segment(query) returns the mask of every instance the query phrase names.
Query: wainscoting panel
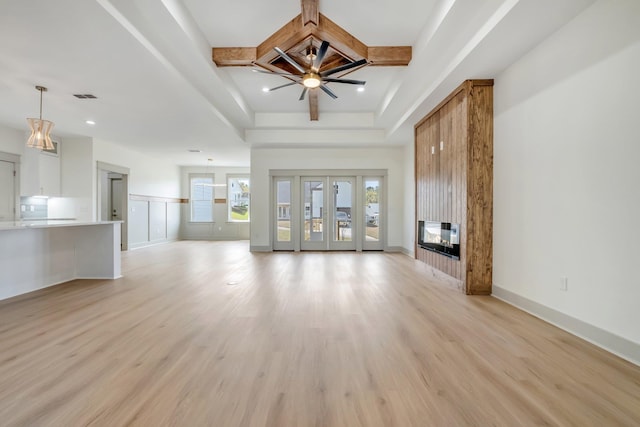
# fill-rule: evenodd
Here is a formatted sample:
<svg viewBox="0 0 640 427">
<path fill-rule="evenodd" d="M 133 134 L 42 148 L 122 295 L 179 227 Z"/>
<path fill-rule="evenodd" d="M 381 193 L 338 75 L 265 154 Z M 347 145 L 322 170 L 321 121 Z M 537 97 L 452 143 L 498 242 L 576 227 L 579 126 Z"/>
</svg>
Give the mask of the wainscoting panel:
<svg viewBox="0 0 640 427">
<path fill-rule="evenodd" d="M 177 240 L 179 235 L 181 205 L 184 201 L 180 199 L 166 198 L 131 194 L 129 204 L 130 209 L 129 236 L 130 236 L 129 247 L 133 249 L 174 240 Z"/>
</svg>

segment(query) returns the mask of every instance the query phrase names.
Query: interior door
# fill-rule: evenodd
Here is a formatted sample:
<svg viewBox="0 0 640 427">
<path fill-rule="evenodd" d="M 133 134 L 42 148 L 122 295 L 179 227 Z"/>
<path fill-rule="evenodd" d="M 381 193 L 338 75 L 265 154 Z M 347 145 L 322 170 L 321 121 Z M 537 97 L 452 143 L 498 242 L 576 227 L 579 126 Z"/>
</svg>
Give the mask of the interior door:
<svg viewBox="0 0 640 427">
<path fill-rule="evenodd" d="M 297 224 L 294 220 L 294 207 L 293 178 L 289 177 L 277 177 L 273 179 L 274 199 L 274 208 L 273 217 L 274 221 L 273 250 L 294 250 L 294 224 Z"/>
<path fill-rule="evenodd" d="M 125 193 L 124 183 L 122 178 L 109 178 L 110 184 L 110 197 L 109 204 L 111 215 L 110 221 L 124 221 L 124 197 Z M 121 232 L 121 250 L 124 250 L 124 244 L 126 236 L 125 233 L 125 223 L 122 223 L 120 228 Z"/>
<path fill-rule="evenodd" d="M 384 231 L 385 229 L 383 195 L 382 191 L 383 185 L 383 177 L 363 177 L 363 208 L 362 212 L 363 226 L 363 250 L 384 250 Z"/>
<path fill-rule="evenodd" d="M 301 182 L 302 193 L 301 202 L 302 221 L 301 250 L 355 250 L 358 226 L 357 217 L 354 213 L 355 199 L 355 177 L 302 177 Z"/>
<path fill-rule="evenodd" d="M 15 190 L 14 163 L 0 160 L 0 221 L 13 221 L 15 218 Z"/>
<path fill-rule="evenodd" d="M 329 250 L 355 250 L 358 228 L 357 226 L 358 222 L 355 213 L 355 196 L 356 190 L 354 177 L 329 177 L 332 193 L 329 201 L 329 205 L 331 214 L 331 227 L 330 225 L 331 236 L 328 247 Z"/>
<path fill-rule="evenodd" d="M 123 188 L 122 179 L 110 179 L 111 185 L 111 201 L 110 199 L 111 207 L 111 220 L 115 221 L 119 221 L 123 219 L 122 210 Z"/>
<path fill-rule="evenodd" d="M 327 245 L 326 209 L 327 205 L 325 188 L 327 183 L 327 177 L 303 177 L 301 180 L 302 196 L 301 200 L 302 204 L 302 217 L 301 250 L 327 250 Z"/>
</svg>

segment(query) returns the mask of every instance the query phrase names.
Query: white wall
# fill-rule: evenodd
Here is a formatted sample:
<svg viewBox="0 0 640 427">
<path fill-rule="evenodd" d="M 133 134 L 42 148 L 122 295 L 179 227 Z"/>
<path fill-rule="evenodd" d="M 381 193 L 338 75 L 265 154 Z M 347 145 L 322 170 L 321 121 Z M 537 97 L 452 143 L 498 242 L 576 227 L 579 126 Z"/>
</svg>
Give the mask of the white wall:
<svg viewBox="0 0 640 427">
<path fill-rule="evenodd" d="M 25 130 L 23 131 L 14 129 L 0 125 L 0 151 L 17 155 L 23 155 L 23 151 L 25 148 L 28 135 L 25 131 L 28 127 L 25 119 Z"/>
<path fill-rule="evenodd" d="M 131 150 L 115 143 L 102 140 L 94 139 L 94 160 L 123 167 L 130 168 L 129 183 L 129 193 L 133 194 L 150 196 L 174 198 L 180 197 L 180 168 L 174 165 L 145 154 Z"/>
<path fill-rule="evenodd" d="M 251 248 L 262 248 L 269 247 L 269 211 L 270 207 L 269 190 L 270 183 L 269 170 L 276 169 L 387 169 L 388 173 L 386 185 L 388 209 L 387 232 L 387 247 L 403 247 L 404 198 L 406 194 L 403 149 L 399 148 L 299 149 L 283 148 L 281 149 L 253 149 L 251 153 L 251 195 L 252 211 L 251 234 Z"/>
<path fill-rule="evenodd" d="M 416 229 L 415 206 L 415 146 L 413 141 L 405 146 L 403 152 L 404 156 L 403 160 L 404 164 L 404 187 L 405 191 L 404 200 L 404 218 L 403 245 L 404 251 L 409 255 L 413 257 L 415 254 L 415 237 Z"/>
<path fill-rule="evenodd" d="M 547 308 L 634 343 L 640 343 L 640 279 L 636 268 L 640 257 L 640 166 L 640 142 L 638 98 L 640 94 L 640 2 L 633 0 L 600 0 L 495 78 L 494 201 L 494 293 L 500 293 Z M 568 277 L 568 291 L 560 290 L 560 277 Z"/>
<path fill-rule="evenodd" d="M 252 224 L 239 222 L 228 222 L 227 203 L 215 203 L 214 208 L 214 223 L 190 223 L 190 204 L 183 204 L 181 208 L 181 219 L 180 238 L 190 240 L 249 240 L 249 234 Z M 207 173 L 214 174 L 215 191 L 214 197 L 218 199 L 227 199 L 227 175 L 249 174 L 249 168 L 231 167 L 218 167 L 214 166 L 208 167 L 181 167 L 181 198 L 190 199 L 190 187 L 189 174 L 196 173 Z M 253 180 L 250 184 L 251 198 L 250 213 L 251 223 L 253 223 L 254 218 L 253 195 Z"/>
</svg>

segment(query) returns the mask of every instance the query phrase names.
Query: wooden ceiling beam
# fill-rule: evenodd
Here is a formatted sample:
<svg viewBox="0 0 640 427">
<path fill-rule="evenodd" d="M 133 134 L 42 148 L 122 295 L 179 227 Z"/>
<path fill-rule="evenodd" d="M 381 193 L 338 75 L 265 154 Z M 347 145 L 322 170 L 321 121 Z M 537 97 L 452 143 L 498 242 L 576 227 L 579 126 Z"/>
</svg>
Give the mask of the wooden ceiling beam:
<svg viewBox="0 0 640 427">
<path fill-rule="evenodd" d="M 302 15 L 302 25 L 305 26 L 309 24 L 316 26 L 319 24 L 319 15 L 318 0 L 301 0 Z"/>
<path fill-rule="evenodd" d="M 318 93 L 319 89 L 315 88 L 308 91 L 309 105 L 310 121 L 318 121 L 319 119 L 318 97 Z"/>
<path fill-rule="evenodd" d="M 367 59 L 368 51 L 367 46 L 341 27 L 322 14 L 319 14 L 319 24 L 313 33 L 318 39 L 328 41 L 333 49 L 337 50 L 345 56 L 353 60 Z"/>
<path fill-rule="evenodd" d="M 263 42 L 256 48 L 257 62 L 270 62 L 279 55 L 274 51 L 274 47 L 278 47 L 286 52 L 295 46 L 302 40 L 310 36 L 311 32 L 309 28 L 302 25 L 302 15 L 300 14 L 293 19 L 278 30 Z"/>
<path fill-rule="evenodd" d="M 412 46 L 388 46 L 386 47 L 368 47 L 368 51 L 367 58 L 372 66 L 407 66 L 412 58 Z"/>
<path fill-rule="evenodd" d="M 214 62 L 218 67 L 233 66 L 251 66 L 257 59 L 257 49 L 248 47 L 233 47 L 215 48 L 212 48 L 212 58 Z"/>
</svg>

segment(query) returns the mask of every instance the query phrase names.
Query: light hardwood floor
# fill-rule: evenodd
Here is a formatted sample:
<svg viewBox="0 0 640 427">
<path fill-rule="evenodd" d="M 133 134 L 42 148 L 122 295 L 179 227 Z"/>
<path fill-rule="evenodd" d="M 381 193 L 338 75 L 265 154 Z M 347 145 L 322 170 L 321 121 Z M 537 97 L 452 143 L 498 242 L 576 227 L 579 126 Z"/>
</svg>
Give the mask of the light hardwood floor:
<svg viewBox="0 0 640 427">
<path fill-rule="evenodd" d="M 180 242 L 133 251 L 123 254 L 123 279 L 112 281 L 77 281 L 0 302 L 0 426 L 9 426 L 369 426 L 640 426 L 640 368 L 493 298 L 464 295 L 433 278 L 425 265 L 401 254 L 367 253 L 292 253 L 250 254 L 247 242 Z"/>
</svg>

